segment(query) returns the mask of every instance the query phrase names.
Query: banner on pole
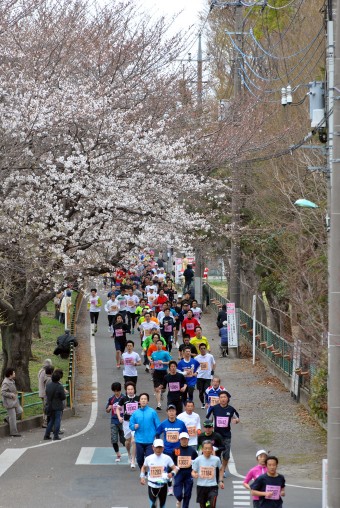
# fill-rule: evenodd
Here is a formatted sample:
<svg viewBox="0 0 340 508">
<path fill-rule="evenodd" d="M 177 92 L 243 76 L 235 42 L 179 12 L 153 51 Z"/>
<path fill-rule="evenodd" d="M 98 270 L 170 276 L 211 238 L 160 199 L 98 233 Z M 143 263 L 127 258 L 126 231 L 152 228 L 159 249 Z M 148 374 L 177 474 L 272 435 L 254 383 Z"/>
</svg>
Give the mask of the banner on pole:
<svg viewBox="0 0 340 508">
<path fill-rule="evenodd" d="M 235 303 L 227 303 L 227 310 L 228 332 L 228 347 L 231 348 L 237 348 L 238 346 L 238 341 L 237 324 L 235 307 Z"/>
</svg>

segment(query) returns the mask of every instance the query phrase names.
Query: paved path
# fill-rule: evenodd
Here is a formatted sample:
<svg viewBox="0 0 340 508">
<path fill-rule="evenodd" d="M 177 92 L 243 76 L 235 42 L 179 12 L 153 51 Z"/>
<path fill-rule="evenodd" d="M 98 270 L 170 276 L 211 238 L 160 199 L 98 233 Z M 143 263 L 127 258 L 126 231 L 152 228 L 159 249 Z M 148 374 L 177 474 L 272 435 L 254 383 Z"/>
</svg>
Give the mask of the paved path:
<svg viewBox="0 0 340 508">
<path fill-rule="evenodd" d="M 84 351 L 91 340 L 93 373 L 88 377 L 86 371 L 80 373 L 83 382 L 79 384 L 82 394 L 86 394 L 87 404 L 78 405 L 77 416 L 64 422 L 65 436 L 61 442 L 51 443 L 42 441 L 43 429 L 36 429 L 17 439 L 1 439 L 0 444 L 0 479 L 2 492 L 12 492 L 11 496 L 1 496 L 0 507 L 13 508 L 19 505 L 29 508 L 34 508 L 38 505 L 51 508 L 107 508 L 118 507 L 136 508 L 148 506 L 146 488 L 139 485 L 139 473 L 130 469 L 125 460 L 120 464 L 113 464 L 113 453 L 110 442 L 109 417 L 104 410 L 107 398 L 110 394 L 110 385 L 115 380 L 122 380 L 122 373 L 115 368 L 113 340 L 109 338 L 105 313 L 100 316 L 98 332 L 94 340 L 90 339 L 88 320 L 85 327 L 86 333 L 79 333 Z M 231 464 L 231 474 L 226 480 L 226 490 L 220 492 L 218 505 L 238 508 L 251 506 L 249 496 L 242 486 L 242 476 L 254 463 L 255 452 L 259 445 L 249 431 L 252 422 L 246 421 L 233 429 L 233 448 L 235 464 Z M 291 476 L 285 471 L 287 482 L 307 488 L 287 487 L 287 496 L 284 504 L 285 508 L 319 508 L 321 504 L 320 482 L 305 481 L 304 474 Z M 243 365 L 242 360 L 219 359 L 216 373 L 220 374 L 224 383 L 232 394 L 232 403 L 240 411 L 242 420 L 246 406 L 243 393 L 249 389 L 240 388 L 243 379 L 248 383 L 250 374 L 234 367 Z M 218 357 L 218 342 L 213 314 L 203 317 L 204 332 L 211 340 L 213 354 Z M 150 377 L 141 367 L 137 391 L 149 391 L 154 406 L 153 392 Z M 261 406 L 256 418 L 265 418 L 266 408 Z M 175 508 L 175 499 L 169 496 L 167 506 Z M 204 411 L 200 409 L 196 392 L 197 410 L 204 417 Z M 193 495 L 191 506 L 197 506 Z M 137 350 L 140 351 L 139 340 L 136 340 Z M 159 416 L 165 419 L 165 410 Z M 80 368 L 85 369 L 82 362 Z M 137 339 L 138 335 L 131 336 Z"/>
</svg>

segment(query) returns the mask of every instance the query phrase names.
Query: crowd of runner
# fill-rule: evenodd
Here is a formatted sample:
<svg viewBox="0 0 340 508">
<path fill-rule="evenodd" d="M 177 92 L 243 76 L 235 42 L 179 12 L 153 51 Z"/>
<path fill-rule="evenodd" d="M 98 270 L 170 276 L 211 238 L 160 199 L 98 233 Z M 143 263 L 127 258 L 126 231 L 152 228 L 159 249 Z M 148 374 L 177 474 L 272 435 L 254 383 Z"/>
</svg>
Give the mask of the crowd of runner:
<svg viewBox="0 0 340 508">
<path fill-rule="evenodd" d="M 176 496 L 176 508 L 188 508 L 195 478 L 197 482 L 196 500 L 200 507 L 215 507 L 219 490 L 224 488 L 224 480 L 230 455 L 231 439 L 231 425 L 239 423 L 239 412 L 229 404 L 231 396 L 215 373 L 216 361 L 210 350 L 209 340 L 204 336 L 201 324 L 202 310 L 189 289 L 182 297 L 178 294 L 171 274 L 166 274 L 162 259 L 156 262 L 153 257 L 143 255 L 128 269 L 120 267 L 104 279 L 104 289 L 108 292 L 104 305 L 96 287 L 91 290 L 88 303 L 91 321 L 91 334 L 96 334 L 99 313 L 103 306 L 108 316 L 108 332 L 115 345 L 115 366 L 118 379 L 111 386 L 112 393 L 107 401 L 106 412 L 111 414 L 111 442 L 116 455 L 116 463 L 121 461 L 120 444 L 126 447 L 130 468 L 140 470 L 140 483 L 148 485 L 148 495 L 151 508 L 165 507 L 167 495 Z M 257 465 L 249 471 L 244 483 L 244 487 L 252 491 L 254 507 L 278 508 L 282 506 L 285 483 L 284 477 L 276 472 L 278 461 L 276 457 L 268 455 L 264 449 L 256 453 Z M 155 398 L 155 409 L 151 407 L 149 392 L 138 393 L 138 372 L 142 366 L 150 375 L 151 390 Z M 197 389 L 200 413 L 196 411 L 194 396 Z M 164 403 L 167 417 L 161 422 L 159 418 Z"/>
</svg>

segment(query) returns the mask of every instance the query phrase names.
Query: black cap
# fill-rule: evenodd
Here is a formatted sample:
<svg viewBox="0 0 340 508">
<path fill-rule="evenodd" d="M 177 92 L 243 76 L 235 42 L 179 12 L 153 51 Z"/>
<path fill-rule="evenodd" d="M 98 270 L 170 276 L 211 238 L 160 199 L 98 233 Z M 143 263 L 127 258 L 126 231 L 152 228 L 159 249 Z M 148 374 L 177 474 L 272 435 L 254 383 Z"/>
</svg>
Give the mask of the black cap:
<svg viewBox="0 0 340 508">
<path fill-rule="evenodd" d="M 206 427 L 212 427 L 214 426 L 213 421 L 212 421 L 208 419 L 204 421 L 203 426 Z"/>
<path fill-rule="evenodd" d="M 172 409 L 176 409 L 176 406 L 174 404 L 170 404 L 167 406 L 167 410 Z"/>
</svg>

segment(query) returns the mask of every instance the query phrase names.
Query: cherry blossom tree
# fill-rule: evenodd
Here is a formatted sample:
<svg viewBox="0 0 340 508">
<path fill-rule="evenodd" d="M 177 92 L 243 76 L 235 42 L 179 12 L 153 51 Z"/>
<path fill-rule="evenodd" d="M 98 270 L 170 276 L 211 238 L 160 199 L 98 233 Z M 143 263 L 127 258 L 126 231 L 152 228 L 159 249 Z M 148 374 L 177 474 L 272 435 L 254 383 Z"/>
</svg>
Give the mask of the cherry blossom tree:
<svg viewBox="0 0 340 508">
<path fill-rule="evenodd" d="M 191 105 L 178 107 L 177 72 L 172 63 L 180 50 L 180 36 L 167 38 L 164 19 L 152 24 L 147 17 L 139 17 L 130 3 L 114 2 L 110 8 L 99 9 L 94 13 L 82 2 L 47 2 L 38 0 L 31 9 L 22 11 L 19 3 L 0 4 L 1 18 L 0 58 L 1 64 L 0 90 L 1 186 L 0 268 L 1 272 L 0 309 L 4 322 L 1 327 L 3 346 L 3 369 L 10 365 L 16 369 L 18 386 L 25 391 L 30 389 L 28 368 L 33 319 L 67 278 L 107 266 L 107 262 L 116 263 L 133 248 L 167 243 L 175 236 L 177 244 L 206 233 L 210 226 L 194 208 L 184 213 L 182 196 L 202 195 L 213 191 L 214 183 L 203 177 L 197 160 L 200 156 L 195 135 L 195 120 Z"/>
</svg>

